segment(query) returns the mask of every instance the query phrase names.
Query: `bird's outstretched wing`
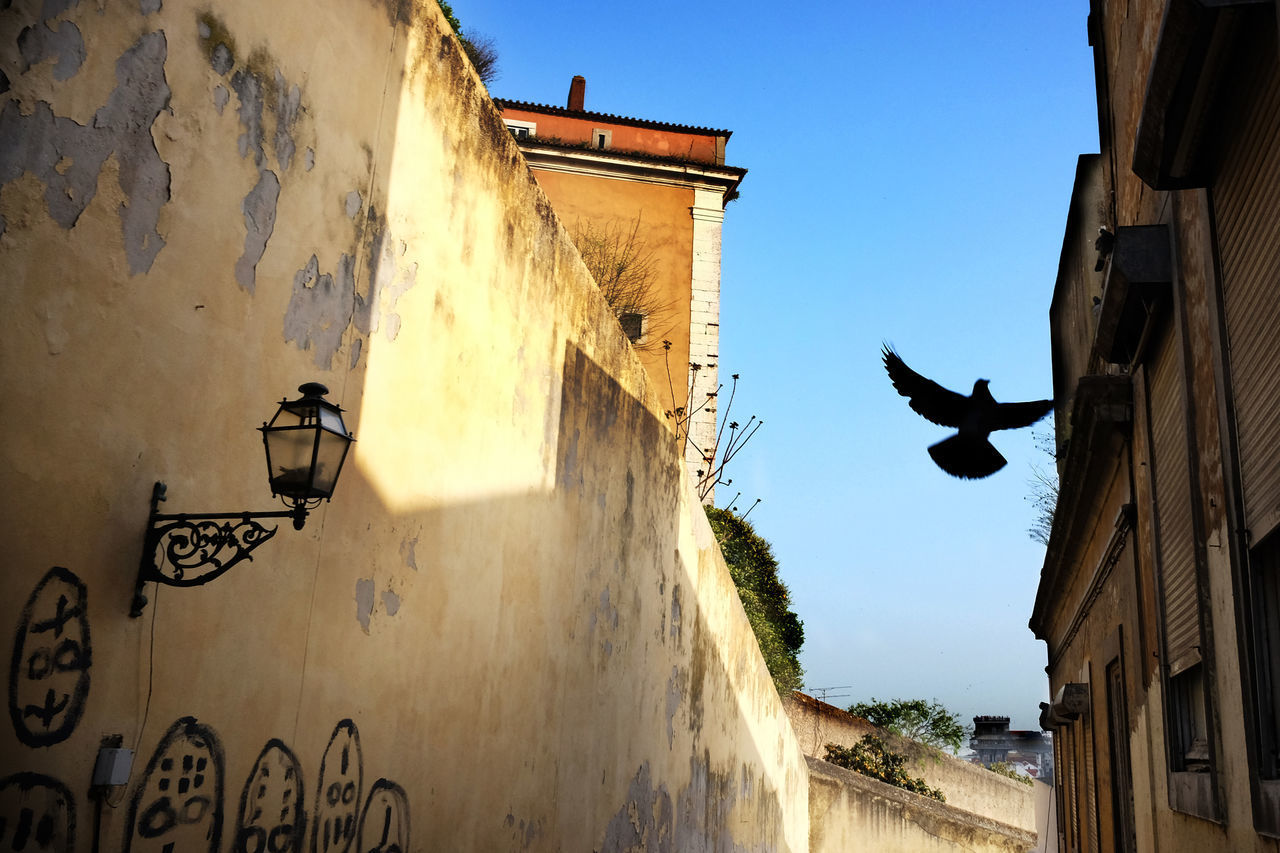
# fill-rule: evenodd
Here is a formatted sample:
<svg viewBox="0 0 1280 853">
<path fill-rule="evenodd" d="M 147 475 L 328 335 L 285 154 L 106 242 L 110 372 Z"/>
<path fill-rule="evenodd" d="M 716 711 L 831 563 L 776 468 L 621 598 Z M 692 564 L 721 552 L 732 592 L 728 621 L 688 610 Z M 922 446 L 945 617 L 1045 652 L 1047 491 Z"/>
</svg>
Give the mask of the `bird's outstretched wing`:
<svg viewBox="0 0 1280 853">
<path fill-rule="evenodd" d="M 1036 401 L 1013 403 L 1003 403 L 997 405 L 992 421 L 991 429 L 1014 429 L 1028 426 L 1039 420 L 1051 411 L 1055 402 L 1051 400 L 1041 400 Z"/>
<path fill-rule="evenodd" d="M 946 388 L 922 376 L 907 366 L 891 347 L 885 344 L 882 349 L 883 362 L 893 385 L 900 395 L 909 398 L 910 407 L 928 420 L 941 426 L 958 427 L 969 406 L 969 398 Z"/>
</svg>

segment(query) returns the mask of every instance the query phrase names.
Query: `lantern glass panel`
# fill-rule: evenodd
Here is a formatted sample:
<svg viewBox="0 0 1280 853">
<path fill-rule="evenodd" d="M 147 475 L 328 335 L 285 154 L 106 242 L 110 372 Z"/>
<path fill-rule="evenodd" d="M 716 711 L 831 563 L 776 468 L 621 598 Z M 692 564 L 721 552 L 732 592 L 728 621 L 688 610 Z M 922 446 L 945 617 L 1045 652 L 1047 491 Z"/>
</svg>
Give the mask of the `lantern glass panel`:
<svg viewBox="0 0 1280 853">
<path fill-rule="evenodd" d="M 333 492 L 350 443 L 348 435 L 321 430 L 319 434 L 319 444 L 317 449 L 315 470 L 311 485 L 312 497 L 330 498 Z"/>
<path fill-rule="evenodd" d="M 270 483 L 273 493 L 286 497 L 306 499 L 312 496 L 312 466 L 314 457 L 316 429 L 303 426 L 285 427 L 273 426 L 266 431 L 266 436 Z"/>
<path fill-rule="evenodd" d="M 319 406 L 319 418 L 321 426 L 341 436 L 345 439 L 347 433 L 340 412 L 325 406 Z"/>
</svg>

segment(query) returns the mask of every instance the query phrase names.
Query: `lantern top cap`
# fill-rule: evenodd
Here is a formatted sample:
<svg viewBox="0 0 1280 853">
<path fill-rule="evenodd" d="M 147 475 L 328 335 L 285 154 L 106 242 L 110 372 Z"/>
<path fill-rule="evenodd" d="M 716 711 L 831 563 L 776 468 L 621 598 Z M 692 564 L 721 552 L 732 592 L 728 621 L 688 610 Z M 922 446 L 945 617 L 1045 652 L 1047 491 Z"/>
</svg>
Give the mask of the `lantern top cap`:
<svg viewBox="0 0 1280 853">
<path fill-rule="evenodd" d="M 303 395 L 304 399 L 320 399 L 329 393 L 329 389 L 324 384 L 317 382 L 306 382 L 298 387 L 298 391 Z"/>
</svg>

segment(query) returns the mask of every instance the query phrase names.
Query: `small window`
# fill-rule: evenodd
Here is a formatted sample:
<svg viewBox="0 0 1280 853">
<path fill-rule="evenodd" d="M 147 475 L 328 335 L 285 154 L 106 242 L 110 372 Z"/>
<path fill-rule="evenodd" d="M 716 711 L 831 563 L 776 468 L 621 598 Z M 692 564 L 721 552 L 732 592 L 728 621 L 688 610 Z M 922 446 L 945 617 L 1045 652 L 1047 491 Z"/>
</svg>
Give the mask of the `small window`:
<svg viewBox="0 0 1280 853">
<path fill-rule="evenodd" d="M 1248 553 L 1256 592 L 1254 607 L 1254 638 L 1258 672 L 1260 742 L 1261 776 L 1265 779 L 1280 779 L 1280 534 L 1272 534 Z"/>
<path fill-rule="evenodd" d="M 1205 708 L 1204 679 L 1203 665 L 1198 664 L 1171 678 L 1169 682 L 1174 725 L 1170 740 L 1171 754 L 1175 771 L 1208 772 L 1211 768 Z"/>
<path fill-rule="evenodd" d="M 518 140 L 526 140 L 536 135 L 536 124 L 534 123 L 510 119 L 503 121 L 514 137 Z"/>
<path fill-rule="evenodd" d="M 632 343 L 639 343 L 643 337 L 644 333 L 644 318 L 642 314 L 631 312 L 625 312 L 619 315 L 619 322 L 625 334 Z"/>
<path fill-rule="evenodd" d="M 591 147 L 598 149 L 606 149 L 611 148 L 612 142 L 612 131 L 598 128 L 592 130 L 592 136 Z"/>
</svg>

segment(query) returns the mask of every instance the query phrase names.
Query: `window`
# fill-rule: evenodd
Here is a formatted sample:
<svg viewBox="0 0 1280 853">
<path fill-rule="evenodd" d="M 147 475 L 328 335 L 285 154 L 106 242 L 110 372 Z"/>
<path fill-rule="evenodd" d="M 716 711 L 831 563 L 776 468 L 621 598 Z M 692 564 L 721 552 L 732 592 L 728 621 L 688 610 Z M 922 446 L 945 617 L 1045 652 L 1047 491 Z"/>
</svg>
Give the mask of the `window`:
<svg viewBox="0 0 1280 853">
<path fill-rule="evenodd" d="M 611 131 L 597 128 L 592 131 L 591 147 L 598 149 L 607 149 L 612 147 L 612 135 Z"/>
<path fill-rule="evenodd" d="M 620 314 L 618 318 L 624 332 L 632 343 L 641 343 L 644 336 L 645 317 L 639 313 L 629 312 L 625 312 Z"/>
<path fill-rule="evenodd" d="M 1260 776 L 1265 779 L 1280 779 L 1280 676 L 1280 535 L 1269 535 L 1260 545 L 1250 550 L 1249 559 L 1258 593 L 1254 613 L 1256 651 L 1258 664 L 1257 689 L 1259 695 L 1260 761 Z"/>
<path fill-rule="evenodd" d="M 511 119 L 507 119 L 503 121 L 516 140 L 526 140 L 536 136 L 536 123 Z"/>
<path fill-rule="evenodd" d="M 1207 772 L 1211 769 L 1205 708 L 1203 664 L 1197 664 L 1169 679 L 1171 714 L 1174 729 L 1170 734 L 1170 751 L 1174 771 Z"/>
</svg>

